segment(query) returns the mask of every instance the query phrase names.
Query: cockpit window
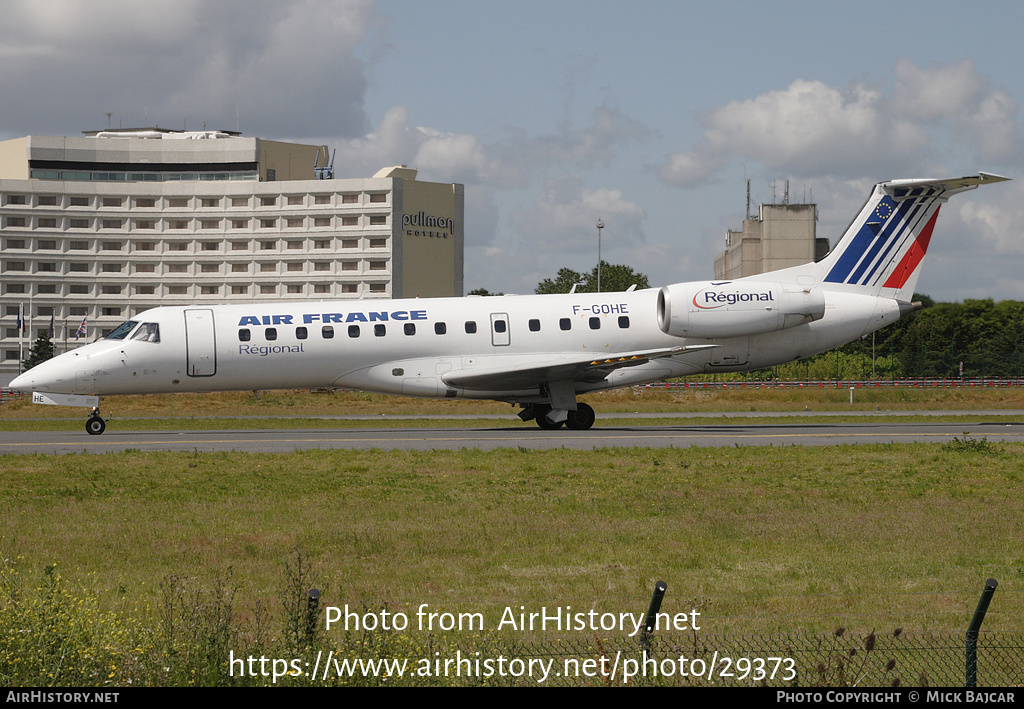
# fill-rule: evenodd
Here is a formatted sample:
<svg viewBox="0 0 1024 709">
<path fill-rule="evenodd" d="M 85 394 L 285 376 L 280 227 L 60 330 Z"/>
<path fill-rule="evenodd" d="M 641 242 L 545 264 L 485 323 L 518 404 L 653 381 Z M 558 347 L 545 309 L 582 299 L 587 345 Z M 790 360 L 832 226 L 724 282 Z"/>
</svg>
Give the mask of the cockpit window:
<svg viewBox="0 0 1024 709">
<path fill-rule="evenodd" d="M 137 321 L 127 321 L 119 326 L 108 335 L 106 339 L 122 340 L 138 325 Z"/>
<path fill-rule="evenodd" d="M 160 343 L 159 325 L 156 323 L 143 323 L 131 337 L 132 340 L 138 340 L 155 343 Z"/>
</svg>

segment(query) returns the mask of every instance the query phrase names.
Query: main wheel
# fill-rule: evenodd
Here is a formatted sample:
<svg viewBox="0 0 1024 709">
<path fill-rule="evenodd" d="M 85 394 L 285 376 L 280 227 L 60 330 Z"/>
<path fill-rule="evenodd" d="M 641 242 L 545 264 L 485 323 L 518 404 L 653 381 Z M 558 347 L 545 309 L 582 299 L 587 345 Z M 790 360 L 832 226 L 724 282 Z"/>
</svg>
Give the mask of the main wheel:
<svg viewBox="0 0 1024 709">
<path fill-rule="evenodd" d="M 91 435 L 101 435 L 105 430 L 105 423 L 103 419 L 98 416 L 91 416 L 86 423 L 86 431 Z"/>
<path fill-rule="evenodd" d="M 567 428 L 574 430 L 587 430 L 591 428 L 594 423 L 596 418 L 594 410 L 588 405 L 584 403 L 578 403 L 576 411 L 569 411 L 566 423 Z"/>
<path fill-rule="evenodd" d="M 536 410 L 535 418 L 539 427 L 545 430 L 555 430 L 562 427 L 563 422 L 551 422 L 547 417 L 547 413 L 551 411 L 551 407 L 545 406 L 538 406 Z"/>
</svg>

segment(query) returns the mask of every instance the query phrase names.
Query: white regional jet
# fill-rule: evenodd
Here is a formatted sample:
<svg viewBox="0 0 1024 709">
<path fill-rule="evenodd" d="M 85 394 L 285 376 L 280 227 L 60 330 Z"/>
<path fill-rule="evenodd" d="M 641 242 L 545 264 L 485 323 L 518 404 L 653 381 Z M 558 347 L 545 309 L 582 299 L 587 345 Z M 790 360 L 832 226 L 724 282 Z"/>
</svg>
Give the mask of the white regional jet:
<svg viewBox="0 0 1024 709">
<path fill-rule="evenodd" d="M 519 405 L 522 420 L 535 419 L 541 428 L 589 429 L 596 419 L 592 408 L 576 399 L 581 394 L 704 372 L 746 371 L 804 358 L 853 341 L 920 307 L 911 300 L 940 206 L 952 195 L 1007 178 L 983 173 L 961 178 L 880 182 L 836 246 L 822 261 L 732 281 L 678 283 L 661 288 L 609 293 L 367 301 L 316 301 L 157 308 L 143 312 L 101 340 L 60 355 L 22 374 L 11 383 L 13 390 L 32 391 L 34 402 L 95 407 L 85 427 L 90 434 L 101 434 L 106 427 L 98 412 L 99 395 L 318 387 L 336 387 L 410 396 L 499 400 Z"/>
</svg>

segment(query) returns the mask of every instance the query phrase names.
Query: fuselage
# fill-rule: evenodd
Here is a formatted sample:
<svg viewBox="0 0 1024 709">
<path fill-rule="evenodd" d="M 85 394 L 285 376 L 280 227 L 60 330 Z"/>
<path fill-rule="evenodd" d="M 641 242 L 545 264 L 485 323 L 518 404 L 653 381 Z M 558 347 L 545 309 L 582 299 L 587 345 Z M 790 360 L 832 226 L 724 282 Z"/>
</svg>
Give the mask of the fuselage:
<svg viewBox="0 0 1024 709">
<path fill-rule="evenodd" d="M 704 345 L 710 347 L 615 369 L 599 380 L 574 382 L 576 394 L 702 372 L 756 369 L 825 351 L 896 319 L 900 309 L 891 299 L 825 290 L 825 314 L 820 319 L 775 331 L 724 338 L 690 338 L 667 334 L 658 316 L 658 289 L 618 293 L 481 297 L 379 301 L 331 301 L 158 308 L 143 312 L 111 336 L 68 352 L 25 373 L 12 383 L 13 388 L 69 394 L 103 395 L 285 388 L 347 388 L 412 396 L 482 398 L 524 402 L 543 400 L 544 381 L 490 387 L 476 382 L 471 388 L 450 383 L 458 375 L 506 372 L 668 348 Z M 727 315 L 724 310 L 697 313 L 709 322 Z M 710 283 L 678 285 L 710 291 L 722 297 Z M 747 290 L 762 288 L 754 281 Z"/>
</svg>

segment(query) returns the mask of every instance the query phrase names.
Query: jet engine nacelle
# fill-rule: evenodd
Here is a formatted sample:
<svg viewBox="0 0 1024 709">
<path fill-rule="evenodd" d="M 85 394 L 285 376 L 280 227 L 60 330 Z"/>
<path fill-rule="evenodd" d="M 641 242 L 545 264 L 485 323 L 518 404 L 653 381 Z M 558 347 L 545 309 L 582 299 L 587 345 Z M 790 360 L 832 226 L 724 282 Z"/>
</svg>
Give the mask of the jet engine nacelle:
<svg viewBox="0 0 1024 709">
<path fill-rule="evenodd" d="M 672 336 L 709 339 L 756 335 L 793 327 L 822 318 L 825 310 L 824 292 L 816 288 L 762 281 L 743 281 L 733 282 L 701 282 L 676 284 L 662 288 L 659 293 L 657 307 L 658 323 L 663 332 Z"/>
</svg>

